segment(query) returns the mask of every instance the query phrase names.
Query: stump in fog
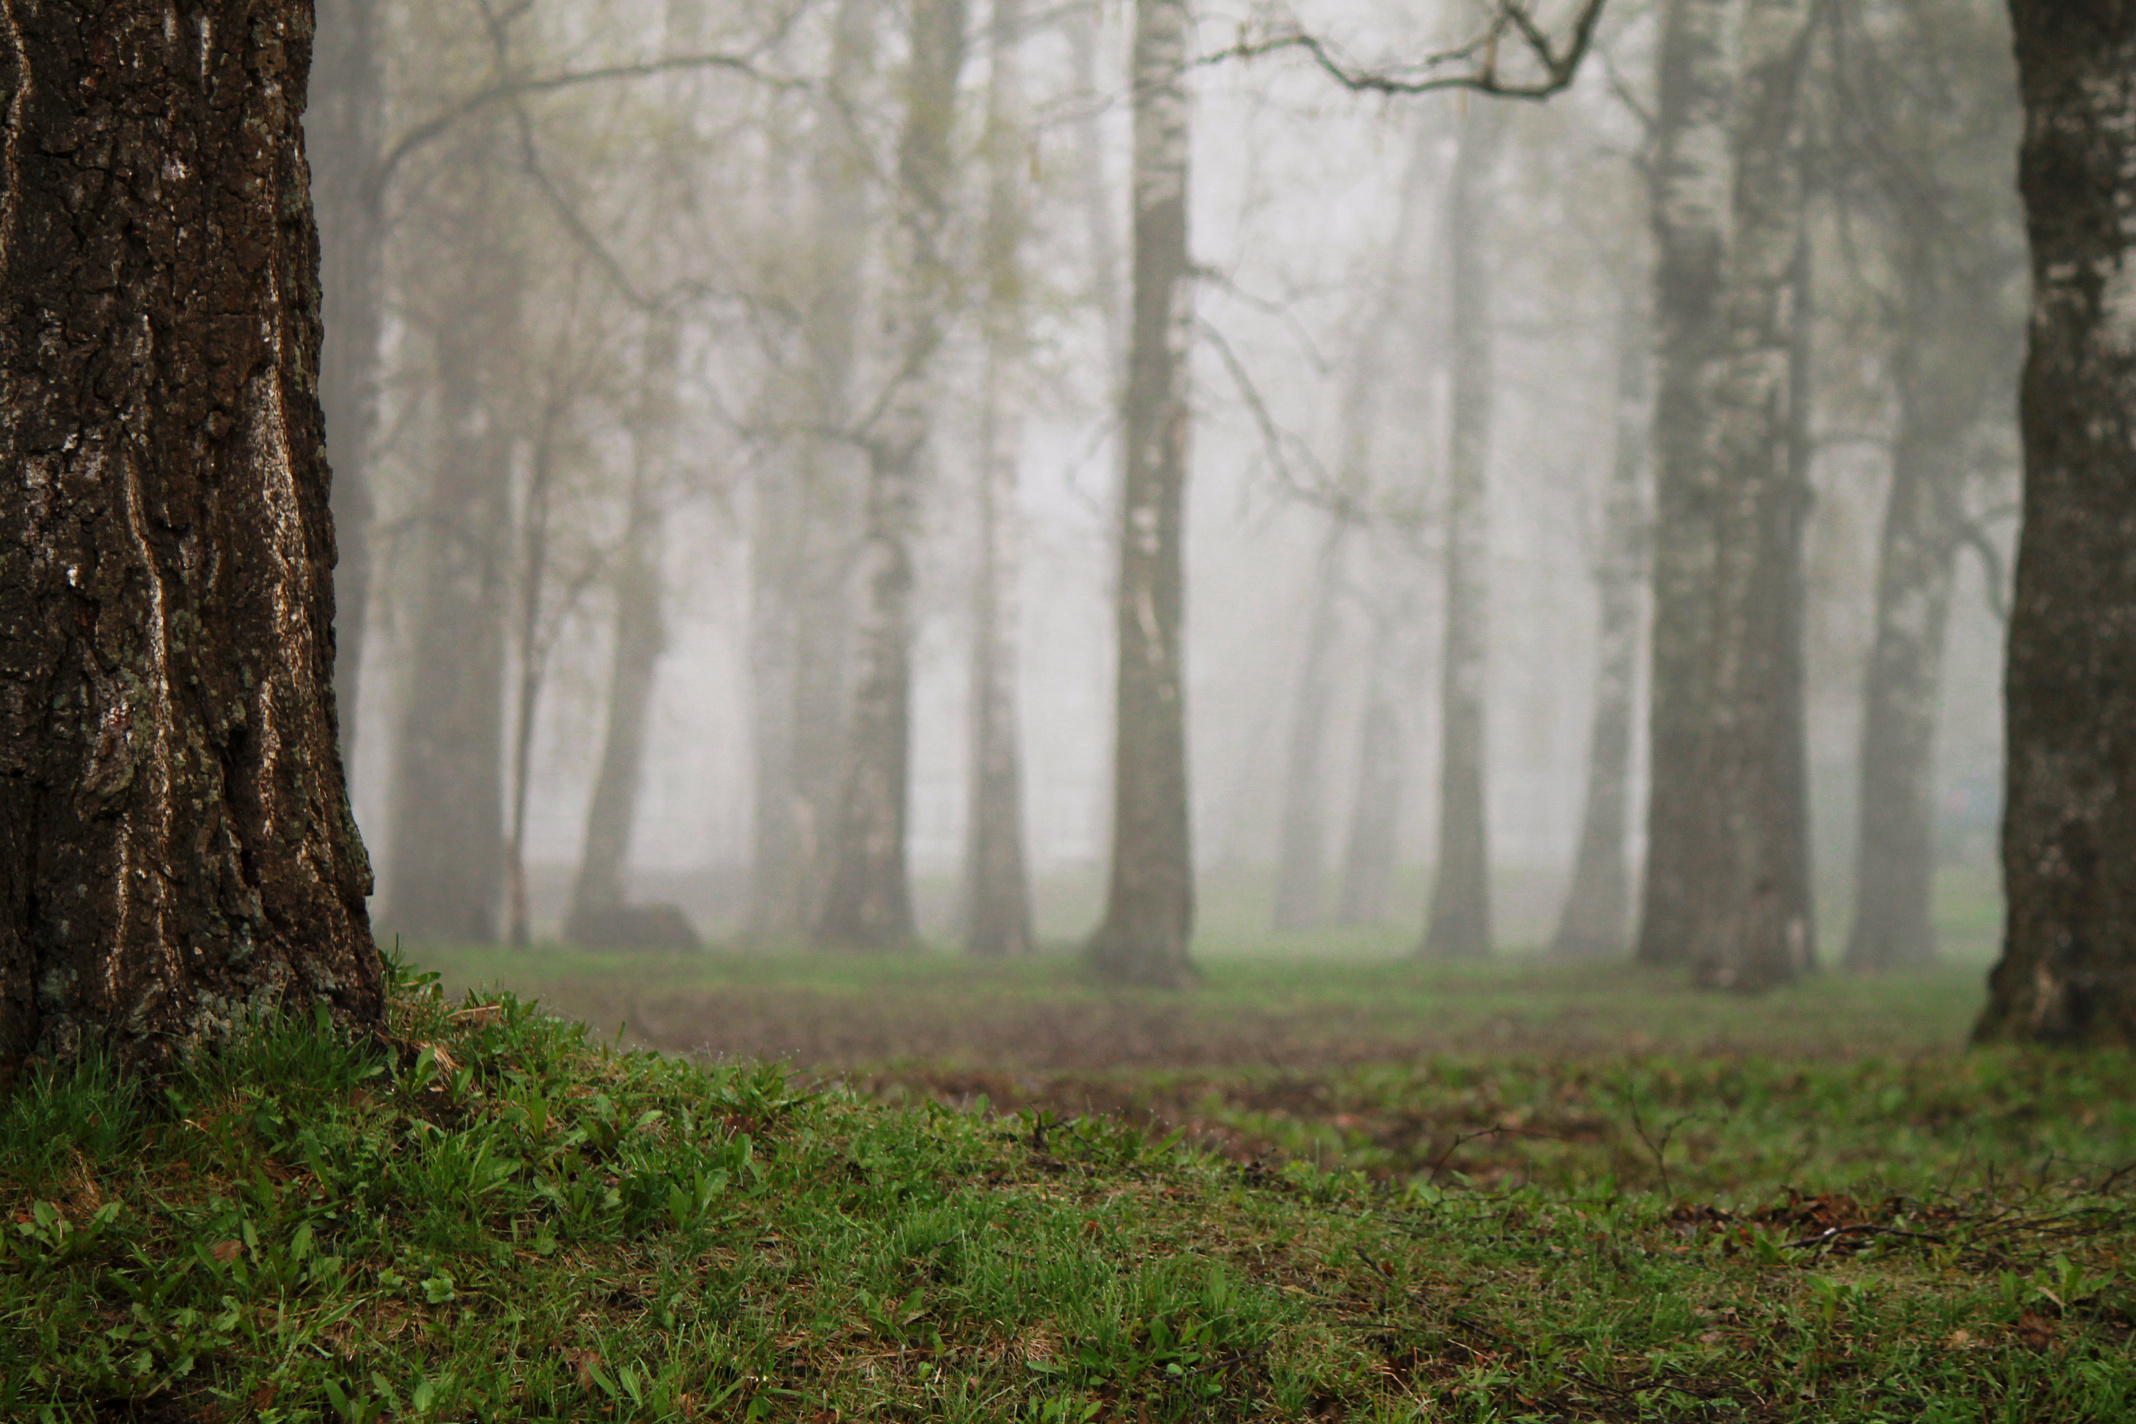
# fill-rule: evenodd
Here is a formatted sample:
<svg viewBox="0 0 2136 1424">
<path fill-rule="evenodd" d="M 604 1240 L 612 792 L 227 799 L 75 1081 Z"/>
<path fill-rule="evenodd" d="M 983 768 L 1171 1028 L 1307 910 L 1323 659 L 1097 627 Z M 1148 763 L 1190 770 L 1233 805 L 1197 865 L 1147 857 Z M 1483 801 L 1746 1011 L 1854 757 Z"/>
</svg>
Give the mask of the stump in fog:
<svg viewBox="0 0 2136 1424">
<path fill-rule="evenodd" d="M 1194 915 L 1184 700 L 1184 502 L 1190 417 L 1187 384 L 1192 311 L 1188 232 L 1189 99 L 1184 83 L 1190 20 L 1183 0 L 1138 0 L 1133 52 L 1133 282 L 1128 381 L 1123 397 L 1124 455 L 1117 604 L 1117 674 L 1112 856 L 1106 911 L 1088 947 L 1097 971 L 1118 982 L 1180 987 L 1194 976 L 1188 949 Z"/>
<path fill-rule="evenodd" d="M 0 1065 L 106 1046 L 123 1060 L 153 1067 L 184 1042 L 279 1001 L 327 1002 L 345 1022 L 374 1023 L 382 1011 L 381 971 L 364 910 L 370 875 L 345 796 L 333 697 L 333 539 L 318 401 L 318 260 L 299 127 L 310 54 L 311 8 L 300 0 L 194 5 L 184 14 L 139 0 L 0 5 L 0 69 L 10 99 L 0 154 L 0 460 L 18 484 L 0 514 L 0 814 Z"/>
<path fill-rule="evenodd" d="M 2011 6 L 2026 124 L 2019 170 L 2031 244 L 2034 299 L 2019 403 L 2026 472 L 2007 673 L 2007 797 L 2002 850 L 2008 904 L 2005 941 L 1977 1036 L 2066 1043 L 2136 1042 L 2136 694 L 2136 367 L 2136 7 L 2014 0 Z"/>
</svg>

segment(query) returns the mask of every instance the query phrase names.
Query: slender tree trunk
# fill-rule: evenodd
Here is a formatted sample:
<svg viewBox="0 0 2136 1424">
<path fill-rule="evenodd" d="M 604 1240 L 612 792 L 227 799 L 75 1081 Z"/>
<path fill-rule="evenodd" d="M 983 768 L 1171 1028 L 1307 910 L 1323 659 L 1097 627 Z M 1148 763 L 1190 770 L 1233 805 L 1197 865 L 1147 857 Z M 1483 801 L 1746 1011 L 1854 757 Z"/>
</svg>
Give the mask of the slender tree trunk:
<svg viewBox="0 0 2136 1424">
<path fill-rule="evenodd" d="M 1654 412 L 1655 504 L 1650 675 L 1650 764 L 1646 852 L 1636 956 L 1644 963 L 1682 965 L 1693 959 L 1693 865 L 1702 831 L 1697 818 L 1698 773 L 1710 710 L 1703 701 L 1704 671 L 1711 654 L 1710 595 L 1714 567 L 1711 399 L 1721 345 L 1730 175 L 1727 118 L 1731 81 L 1723 46 L 1730 0 L 1669 0 L 1663 25 L 1651 198 L 1657 257 L 1655 284 L 1657 383 Z"/>
<path fill-rule="evenodd" d="M 321 282 L 325 334 L 318 378 L 333 473 L 332 502 L 339 556 L 336 572 L 336 701 L 344 750 L 354 746 L 371 575 L 370 527 L 373 509 L 369 471 L 370 448 L 376 430 L 379 347 L 382 325 L 383 228 L 373 190 L 383 124 L 384 88 L 378 0 L 317 0 L 312 81 L 305 127 L 322 247 Z"/>
<path fill-rule="evenodd" d="M 1032 949 L 1031 900 L 1024 845 L 1021 755 L 1017 723 L 1019 482 L 1024 304 L 1020 252 L 1027 220 L 1024 187 L 1028 130 L 1019 70 L 1023 23 L 1022 0 L 995 0 L 991 15 L 991 75 L 987 142 L 990 194 L 984 257 L 988 287 L 985 376 L 978 489 L 979 555 L 974 594 L 972 693 L 973 757 L 967 854 L 965 929 L 969 951 L 984 958 L 1023 955 Z"/>
<path fill-rule="evenodd" d="M 1332 688 L 1333 646 L 1340 630 L 1339 603 L 1347 525 L 1338 517 L 1329 523 L 1315 568 L 1311 614 L 1309 618 L 1288 748 L 1279 844 L 1274 926 L 1278 932 L 1294 932 L 1318 926 L 1323 920 L 1323 894 L 1327 873 L 1324 828 L 1326 789 L 1322 773 Z"/>
<path fill-rule="evenodd" d="M 1803 245 L 1803 172 L 1796 146 L 1798 97 L 1808 49 L 1808 0 L 1750 0 L 1740 39 L 1743 75 L 1736 124 L 1734 214 L 1727 301 L 1729 352 L 1715 393 L 1716 479 L 1712 641 L 1699 805 L 1703 835 L 1694 860 L 1692 931 L 1694 979 L 1709 987 L 1756 990 L 1791 981 L 1811 964 L 1811 919 L 1802 817 L 1804 799 L 1799 658 L 1802 533 L 1807 503 L 1794 433 L 1801 372 L 1797 349 Z"/>
<path fill-rule="evenodd" d="M 947 328 L 954 283 L 944 246 L 955 174 L 950 147 L 956 92 L 965 50 L 965 0 L 912 0 L 912 48 L 899 167 L 899 250 L 893 267 L 904 287 L 890 305 L 891 343 L 897 362 L 895 382 L 868 437 L 869 478 L 862 563 L 866 600 L 858 631 L 860 674 L 852 706 L 832 877 L 812 938 L 821 948 L 888 949 L 916 943 L 906 856 L 909 780 L 914 561 L 919 489 L 937 391 L 931 369 Z"/>
<path fill-rule="evenodd" d="M 2136 756 L 2136 477 L 2136 122 L 2136 7 L 2011 0 L 2026 129 L 2019 170 L 2031 242 L 2034 295 L 2020 406 L 2026 476 L 2006 679 L 2008 755 L 2003 857 L 2008 903 L 2005 944 L 1976 1033 L 1979 1038 L 2074 1043 L 2136 1043 L 2136 797 L 2128 783 Z"/>
<path fill-rule="evenodd" d="M 1183 526 L 1189 426 L 1187 387 L 1192 305 L 1188 221 L 1189 102 L 1185 81 L 1190 23 L 1185 0 L 1138 0 L 1132 63 L 1134 146 L 1132 195 L 1134 266 L 1128 383 L 1123 398 L 1124 453 L 1117 622 L 1118 655 L 1112 863 L 1106 913 L 1088 948 L 1098 972 L 1117 982 L 1180 987 L 1194 976 L 1188 950 L 1194 915 L 1185 725 Z"/>
<path fill-rule="evenodd" d="M 1893 345 L 1897 432 L 1881 541 L 1874 636 L 1865 688 L 1854 914 L 1844 961 L 1849 969 L 1868 970 L 1926 964 L 1937 957 L 1931 914 L 1934 865 L 1933 746 L 1959 535 L 1959 506 L 1967 476 L 1965 451 L 1988 391 L 1992 356 L 2001 349 L 1977 312 L 1940 241 L 1928 238 L 1899 243 L 1904 315 Z"/>
<path fill-rule="evenodd" d="M 15 485 L 0 514 L 0 868 L 0 1068 L 102 1047 L 133 1066 L 162 1066 L 184 1042 L 226 1030 L 247 1010 L 324 1001 L 347 1023 L 377 1024 L 383 1011 L 382 973 L 365 914 L 369 872 L 345 793 L 333 702 L 333 536 L 316 385 L 318 260 L 299 125 L 310 54 L 310 7 L 292 0 L 190 5 L 184 15 L 145 0 L 0 2 L 0 412 L 0 463 Z M 154 156 L 122 164 L 93 154 Z"/>
<path fill-rule="evenodd" d="M 418 530 L 421 586 L 394 767 L 389 925 L 417 940 L 494 941 L 506 862 L 503 796 L 506 583 L 501 542 L 507 531 L 510 440 L 483 392 L 484 353 L 507 348 L 518 322 L 510 279 L 499 276 L 496 291 L 471 272 L 467 307 L 459 320 L 443 321 L 437 337 L 438 451 Z"/>
<path fill-rule="evenodd" d="M 1570 959 L 1612 958 L 1626 952 L 1631 893 L 1626 840 L 1635 684 L 1649 525 L 1645 485 L 1650 383 L 1651 340 L 1642 296 L 1627 292 L 1620 311 L 1617 351 L 1615 449 L 1603 506 L 1600 555 L 1595 572 L 1599 605 L 1596 680 L 1582 825 L 1572 881 L 1550 949 L 1555 957 Z"/>
<path fill-rule="evenodd" d="M 530 474 L 524 502 L 515 639 L 519 653 L 510 745 L 510 804 L 506 850 L 506 942 L 524 948 L 531 940 L 527 860 L 532 752 L 548 650 L 541 633 L 542 612 L 547 592 L 551 494 L 555 476 L 558 413 L 553 406 L 545 413 L 533 446 Z"/>
<path fill-rule="evenodd" d="M 861 275 L 870 211 L 865 159 L 850 129 L 849 105 L 874 56 L 874 6 L 870 0 L 841 0 L 835 16 L 829 82 L 815 106 L 816 134 L 809 165 L 815 229 L 803 323 L 805 357 L 794 402 L 807 429 L 793 444 L 793 464 L 770 466 L 756 488 L 752 552 L 752 695 L 755 783 L 751 934 L 762 941 L 791 941 L 804 935 L 822 909 L 842 775 L 852 608 L 850 572 L 858 542 L 857 463 L 843 435 L 852 422 L 851 393 L 863 299 Z"/>
<path fill-rule="evenodd" d="M 1494 181 L 1504 119 L 1492 102 L 1475 103 L 1466 120 L 1449 200 L 1452 209 L 1449 254 L 1454 357 L 1445 559 L 1446 612 L 1441 691 L 1441 774 L 1437 864 L 1427 927 L 1418 952 L 1430 958 L 1473 959 L 1489 956 L 1492 944 L 1487 814 L 1485 705 L 1488 668 L 1488 472 L 1494 385 L 1489 250 Z"/>
<path fill-rule="evenodd" d="M 614 944 L 618 937 L 608 930 L 628 907 L 623 877 L 637 803 L 655 672 L 665 642 L 660 571 L 658 511 L 651 496 L 652 479 L 641 448 L 631 499 L 630 519 L 613 584 L 615 603 L 615 640 L 610 674 L 607 721 L 602 757 L 588 809 L 583 853 L 566 922 L 566 939 L 579 944 Z"/>
<path fill-rule="evenodd" d="M 1397 853 L 1401 800 L 1406 771 L 1398 698 L 1391 669 L 1393 629 L 1384 622 L 1375 632 L 1365 706 L 1358 747 L 1358 773 L 1345 854 L 1338 921 L 1345 925 L 1378 925 L 1386 918 Z"/>
</svg>

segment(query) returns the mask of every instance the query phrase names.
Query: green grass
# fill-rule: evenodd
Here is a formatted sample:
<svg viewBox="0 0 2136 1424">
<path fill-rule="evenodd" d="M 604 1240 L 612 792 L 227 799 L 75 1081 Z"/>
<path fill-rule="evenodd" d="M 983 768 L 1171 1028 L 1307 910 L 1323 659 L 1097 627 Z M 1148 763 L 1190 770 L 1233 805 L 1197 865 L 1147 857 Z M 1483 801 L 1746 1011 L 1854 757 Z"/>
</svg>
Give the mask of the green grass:
<svg viewBox="0 0 2136 1424">
<path fill-rule="evenodd" d="M 313 1020 L 261 1024 L 157 1086 L 122 1083 L 92 1063 L 29 1077 L 0 1106 L 0 1418 L 40 1420 L 1298 1419 L 2119 1420 L 2136 1413 L 2131 1327 L 2136 1068 L 2126 1055 L 2037 1057 L 1828 1043 L 1813 1055 L 1581 1047 L 1582 1039 L 1381 1059 L 1349 1058 L 1329 1039 L 1302 1065 L 1073 1070 L 1188 1115 L 1174 1141 L 1119 1115 L 1069 1116 L 1047 1096 L 1070 1076 L 908 1062 L 837 1083 L 762 1065 L 620 1051 L 508 994 L 449 1000 L 421 977 L 401 975 L 387 1041 L 352 1041 Z M 1490 1037 L 1527 991 L 1517 969 L 1412 978 L 1384 964 L 1332 982 L 1247 963 L 1170 1010 L 1221 1021 L 1285 986 L 1356 1015 L 1404 993 Z M 829 968 L 697 960 L 674 975 L 770 975 L 745 988 L 877 1002 L 905 990 L 947 997 L 924 961 Z M 1704 1042 L 1761 1033 L 1758 1007 L 1726 1000 L 1695 1030 L 1646 1011 L 1654 1036 Z M 1787 1014 L 1802 1027 L 1847 1004 L 1864 1024 L 1890 989 L 1825 979 Z M 1056 984 L 1110 1004 L 1057 963 L 1003 971 L 1010 1002 Z M 1966 1017 L 1929 982 L 1899 1040 Z M 1622 1015 L 1662 987 L 1634 977 L 1592 983 Z M 1207 1024 L 1179 1042 L 1226 1044 Z"/>
</svg>

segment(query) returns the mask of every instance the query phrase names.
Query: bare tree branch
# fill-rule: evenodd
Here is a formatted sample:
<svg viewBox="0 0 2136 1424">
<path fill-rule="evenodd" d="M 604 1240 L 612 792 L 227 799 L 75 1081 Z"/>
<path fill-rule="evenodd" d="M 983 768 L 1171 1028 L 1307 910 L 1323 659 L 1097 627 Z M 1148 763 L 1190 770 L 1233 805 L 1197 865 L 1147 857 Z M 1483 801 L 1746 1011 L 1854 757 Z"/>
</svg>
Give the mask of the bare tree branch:
<svg viewBox="0 0 2136 1424">
<path fill-rule="evenodd" d="M 1454 89 L 1514 98 L 1544 99 L 1569 87 L 1591 47 L 1607 0 L 1583 0 L 1562 48 L 1535 18 L 1531 0 L 1499 0 L 1491 19 L 1479 34 L 1460 45 L 1407 64 L 1374 68 L 1352 61 L 1328 41 L 1295 27 L 1261 38 L 1242 37 L 1236 44 L 1196 59 L 1195 65 L 1208 65 L 1292 51 L 1302 52 L 1326 75 L 1353 92 L 1398 96 Z M 1540 70 L 1540 77 L 1525 80 L 1506 77 L 1503 66 L 1507 52 L 1528 57 Z"/>
</svg>

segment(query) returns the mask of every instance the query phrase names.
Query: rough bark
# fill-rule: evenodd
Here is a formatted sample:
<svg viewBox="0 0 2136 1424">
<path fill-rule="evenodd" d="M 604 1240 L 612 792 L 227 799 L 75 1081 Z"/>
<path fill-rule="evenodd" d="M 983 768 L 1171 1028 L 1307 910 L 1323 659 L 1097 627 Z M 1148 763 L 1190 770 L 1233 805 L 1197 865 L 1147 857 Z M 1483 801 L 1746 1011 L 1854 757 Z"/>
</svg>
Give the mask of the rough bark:
<svg viewBox="0 0 2136 1424">
<path fill-rule="evenodd" d="M 1595 693 L 1582 821 L 1572 880 L 1551 945 L 1552 956 L 1567 959 L 1611 958 L 1627 951 L 1630 886 L 1626 840 L 1635 684 L 1641 623 L 1641 594 L 1649 535 L 1646 482 L 1651 346 L 1643 296 L 1629 293 L 1622 299 L 1617 342 L 1616 407 L 1613 460 L 1603 502 L 1600 553 L 1594 570 L 1599 607 Z"/>
<path fill-rule="evenodd" d="M 1488 472 L 1494 384 L 1489 252 L 1493 183 L 1505 120 L 1493 103 L 1480 102 L 1468 112 L 1450 192 L 1449 269 L 1453 359 L 1445 541 L 1445 617 L 1441 680 L 1441 744 L 1437 860 L 1427 925 L 1418 952 L 1433 959 L 1474 959 L 1488 956 L 1492 947 L 1486 784 L 1486 705 L 1488 589 Z"/>
<path fill-rule="evenodd" d="M 414 536 L 420 583 L 394 767 L 388 911 L 381 920 L 416 940 L 486 942 L 495 940 L 506 859 L 503 797 L 506 557 L 502 544 L 509 527 L 509 436 L 483 382 L 487 354 L 511 348 L 517 325 L 516 299 L 509 276 L 478 264 L 468 272 L 463 308 L 442 322 L 436 337 L 437 449 Z"/>
<path fill-rule="evenodd" d="M 305 132 L 322 250 L 321 279 L 324 337 L 318 382 L 333 477 L 332 502 L 339 558 L 336 573 L 336 702 L 344 751 L 354 746 L 371 576 L 370 526 L 373 510 L 368 458 L 377 423 L 379 345 L 382 327 L 383 230 L 373 189 L 383 127 L 384 86 L 378 0 L 317 0 L 314 57 Z"/>
<path fill-rule="evenodd" d="M 1185 729 L 1183 526 L 1189 426 L 1187 388 L 1191 301 L 1188 224 L 1189 97 L 1184 83 L 1190 20 L 1185 0 L 1137 0 L 1133 55 L 1132 287 L 1128 381 L 1123 396 L 1124 465 L 1121 500 L 1112 858 L 1106 912 L 1088 947 L 1098 972 L 1116 982 L 1179 987 L 1194 977 L 1189 951 L 1194 912 Z"/>
<path fill-rule="evenodd" d="M 907 867 L 914 572 L 919 490 L 937 393 L 931 369 L 947 328 L 955 279 L 944 248 L 956 174 L 950 144 L 957 87 L 965 52 L 966 7 L 962 0 L 913 0 L 907 103 L 899 154 L 897 248 L 892 268 L 902 288 L 888 304 L 886 323 L 897 374 L 867 437 L 869 471 L 861 562 L 865 601 L 856 632 L 859 672 L 848 726 L 846 771 L 840 798 L 833 871 L 811 938 L 818 947 L 869 950 L 905 947 L 917 941 Z"/>
<path fill-rule="evenodd" d="M 1978 1038 L 2089 1044 L 2136 1042 L 2136 788 L 2128 784 L 2136 761 L 2136 310 L 2136 5 L 2011 0 L 2025 120 L 2019 175 L 2031 244 L 2034 295 L 2019 405 L 2026 473 L 2006 676 L 2008 752 L 2003 857 L 2007 902 L 2005 943 L 1976 1032 Z"/>
<path fill-rule="evenodd" d="M 0 5 L 0 465 L 15 491 L 0 503 L 0 948 L 0 1068 L 104 1046 L 126 1062 L 153 1068 L 184 1043 L 279 1002 L 327 1002 L 344 1021 L 375 1024 L 382 1011 L 381 970 L 364 912 L 370 876 L 344 788 L 333 707 L 333 539 L 318 401 L 318 260 L 299 125 L 310 55 L 310 7 L 292 0 L 191 5 L 184 15 L 142 0 Z"/>
<path fill-rule="evenodd" d="M 1700 699 L 1711 642 L 1709 596 L 1714 560 L 1710 402 L 1720 344 L 1729 205 L 1728 98 L 1732 82 L 1723 49 L 1730 0 L 1670 0 L 1663 21 L 1651 204 L 1656 250 L 1655 286 L 1656 388 L 1652 427 L 1655 470 L 1649 718 L 1651 755 L 1645 858 L 1636 957 L 1644 963 L 1684 965 L 1693 958 L 1691 867 L 1701 833 L 1696 814 L 1698 769 L 1709 712 Z"/>
<path fill-rule="evenodd" d="M 804 431 L 792 442 L 791 459 L 767 464 L 753 494 L 751 639 L 754 788 L 750 930 L 759 941 L 791 941 L 805 934 L 821 910 L 843 767 L 852 601 L 849 575 L 858 541 L 857 460 L 841 434 L 852 422 L 851 393 L 863 296 L 861 273 L 870 206 L 864 169 L 847 111 L 858 83 L 874 60 L 874 6 L 866 0 L 842 0 L 835 16 L 829 80 L 816 104 L 809 179 L 814 211 L 806 298 L 802 306 L 803 361 L 790 397 Z"/>
<path fill-rule="evenodd" d="M 1804 367 L 1797 343 L 1803 317 L 1803 173 L 1797 146 L 1797 109 L 1809 35 L 1807 0 L 1750 0 L 1740 36 L 1742 75 L 1735 123 L 1733 213 L 1726 300 L 1728 348 L 1713 395 L 1714 471 L 1711 649 L 1702 699 L 1707 709 L 1696 804 L 1700 837 L 1692 863 L 1690 929 L 1695 983 L 1751 991 L 1789 982 L 1810 965 L 1812 924 L 1806 858 L 1800 663 L 1801 544 L 1808 499 L 1796 433 Z"/>
<path fill-rule="evenodd" d="M 1329 523 L 1315 568 L 1312 599 L 1286 759 L 1283 808 L 1279 830 L 1278 873 L 1273 921 L 1278 932 L 1295 932 L 1315 927 L 1323 921 L 1323 895 L 1327 874 L 1324 826 L 1326 791 L 1323 769 L 1332 689 L 1332 659 L 1340 622 L 1339 600 L 1347 526 L 1340 518 Z"/>
<path fill-rule="evenodd" d="M 1026 955 L 1033 946 L 1031 898 L 1024 843 L 1021 755 L 1017 716 L 1020 510 L 1019 497 L 1024 306 L 1021 254 L 1029 204 L 1024 191 L 1028 131 L 1019 71 L 1023 24 L 1022 0 L 995 0 L 990 19 L 990 79 L 987 152 L 990 193 L 984 256 L 987 286 L 985 362 L 978 490 L 979 547 L 973 600 L 972 749 L 964 927 L 968 950 L 979 957 Z"/>
</svg>

